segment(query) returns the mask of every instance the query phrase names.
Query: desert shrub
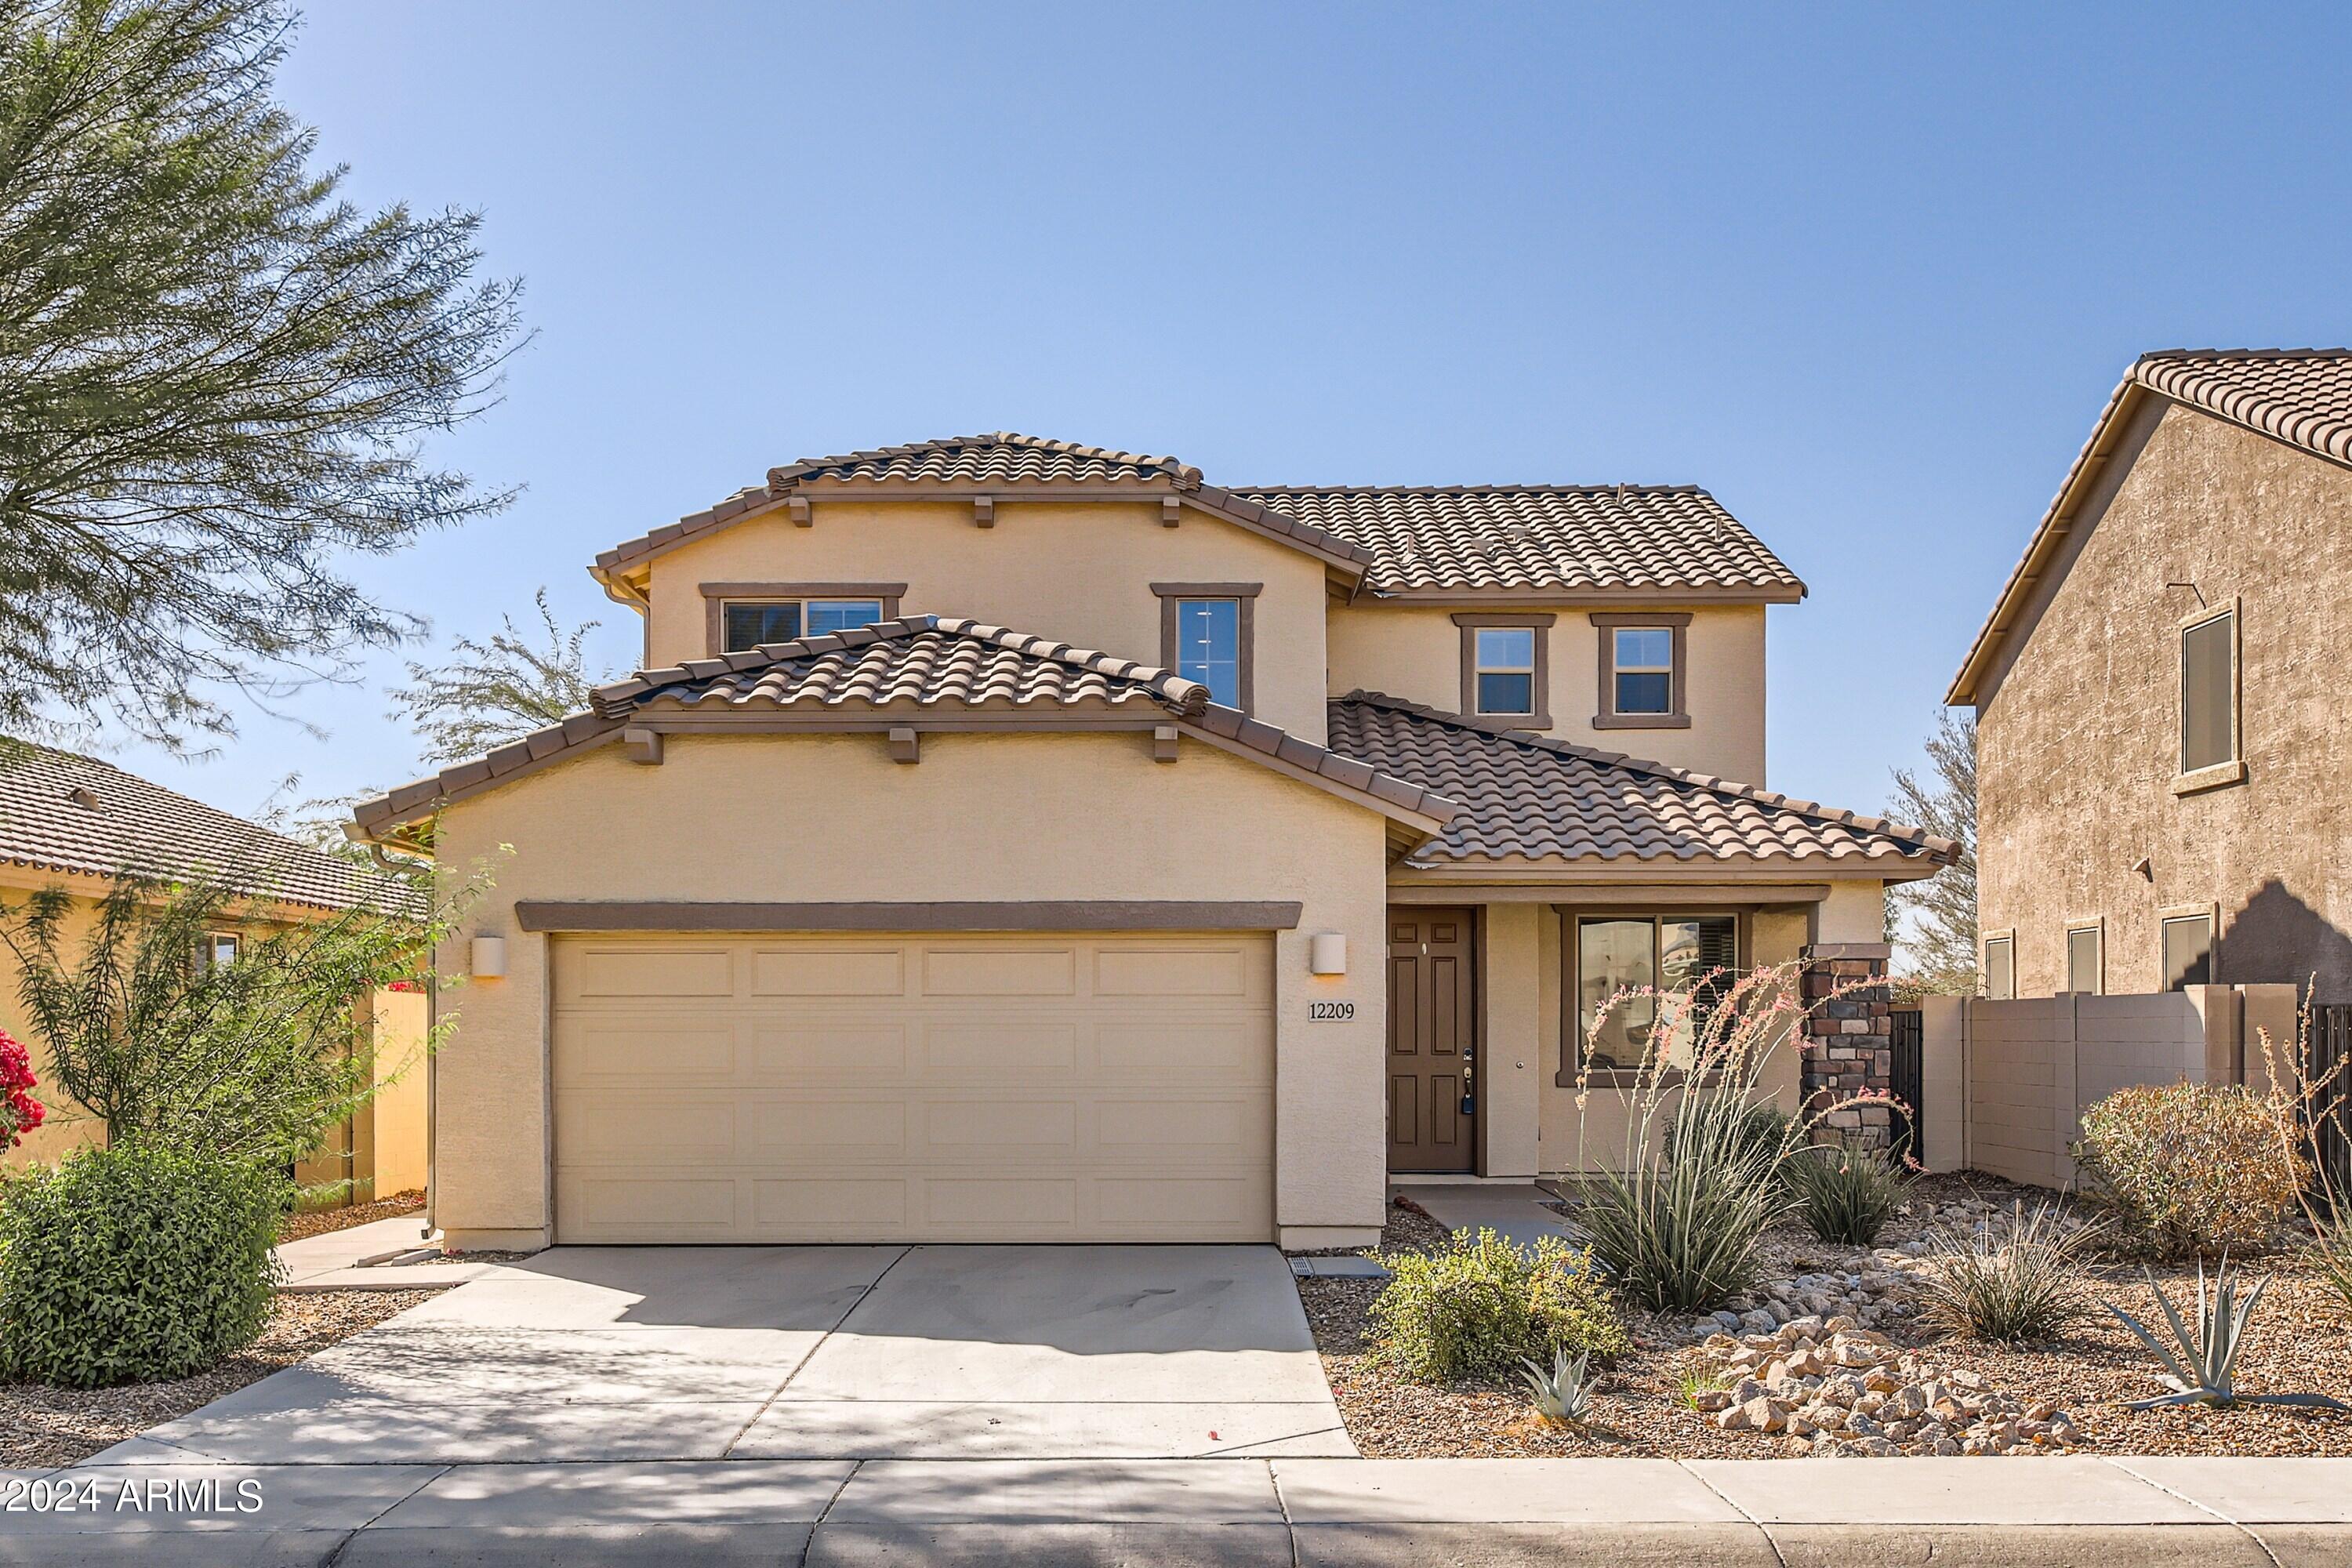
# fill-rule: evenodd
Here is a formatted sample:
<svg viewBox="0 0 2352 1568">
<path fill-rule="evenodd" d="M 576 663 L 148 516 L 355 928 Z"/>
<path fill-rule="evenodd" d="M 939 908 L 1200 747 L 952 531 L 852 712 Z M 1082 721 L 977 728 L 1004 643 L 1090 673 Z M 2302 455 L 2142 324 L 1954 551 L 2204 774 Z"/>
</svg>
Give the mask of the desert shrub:
<svg viewBox="0 0 2352 1568">
<path fill-rule="evenodd" d="M 1799 1215 L 1822 1241 L 1864 1247 L 1874 1243 L 1885 1225 L 1907 1199 L 1915 1180 L 1886 1156 L 1877 1152 L 1828 1145 L 1797 1151 L 1781 1167 L 1782 1176 L 1796 1195 Z"/>
<path fill-rule="evenodd" d="M 255 1340 L 266 1318 L 276 1272 L 271 1248 L 285 1194 L 284 1180 L 265 1167 L 153 1146 L 78 1151 L 58 1168 L 32 1171 L 10 1179 L 0 1200 L 0 1376 L 84 1388 L 183 1377 L 206 1369 Z"/>
<path fill-rule="evenodd" d="M 2045 1200 L 2028 1215 L 2020 1201 L 2007 1226 L 1991 1226 L 1965 1232 L 1946 1226 L 1930 1234 L 1929 1259 L 1935 1267 L 1923 1281 L 1920 1317 L 1927 1324 L 1955 1335 L 2004 1342 L 2050 1339 L 2072 1323 L 2095 1314 L 2093 1300 L 2081 1256 L 2098 1233 L 2096 1226 L 2067 1226 L 2055 1205 Z"/>
<path fill-rule="evenodd" d="M 1487 1228 L 1474 1237 L 1466 1230 L 1454 1232 L 1445 1246 L 1429 1253 L 1398 1252 L 1381 1257 L 1393 1277 L 1370 1307 L 1370 1360 L 1417 1380 L 1500 1376 L 1529 1357 L 1549 1363 L 1557 1352 L 1613 1354 L 1628 1349 L 1629 1340 L 1589 1255 L 1549 1236 L 1527 1250 Z"/>
<path fill-rule="evenodd" d="M 2281 1103 L 2240 1087 L 2183 1083 L 2126 1089 L 2095 1104 L 2083 1117 L 2077 1159 L 2089 1180 L 2088 1194 L 2114 1215 L 2117 1240 L 2166 1258 L 2259 1250 L 2270 1244 L 2280 1222 L 2297 1202 L 2309 1174 Z"/>
</svg>

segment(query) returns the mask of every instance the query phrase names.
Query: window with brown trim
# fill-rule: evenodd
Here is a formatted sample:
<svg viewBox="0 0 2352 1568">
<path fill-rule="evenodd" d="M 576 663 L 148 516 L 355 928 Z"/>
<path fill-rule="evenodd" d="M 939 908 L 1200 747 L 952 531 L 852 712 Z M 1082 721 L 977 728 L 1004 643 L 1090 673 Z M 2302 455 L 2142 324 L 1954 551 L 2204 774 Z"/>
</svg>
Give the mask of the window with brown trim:
<svg viewBox="0 0 2352 1568">
<path fill-rule="evenodd" d="M 1160 666 L 1208 687 L 1212 702 L 1248 712 L 1254 710 L 1255 603 L 1264 585 L 1257 583 L 1154 583 L 1150 585 L 1161 605 Z"/>
<path fill-rule="evenodd" d="M 896 618 L 907 586 L 904 583 L 777 583 L 730 582 L 699 584 L 706 605 L 706 653 L 711 655 L 745 650 L 766 644 L 823 635 Z"/>
<path fill-rule="evenodd" d="M 1570 1010 L 1559 1082 L 1574 1081 L 1581 1050 L 1594 1073 L 1636 1071 L 1662 1043 L 1668 1068 L 1682 1068 L 1689 1062 L 1696 1014 L 1687 1014 L 1673 1039 L 1654 1041 L 1658 1002 L 1656 997 L 1631 998 L 1601 1016 L 1611 998 L 1622 991 L 1653 988 L 1665 992 L 1701 991 L 1701 1008 L 1736 975 L 1740 961 L 1739 917 L 1731 913 L 1620 914 L 1568 915 L 1563 921 L 1563 964 Z"/>
<path fill-rule="evenodd" d="M 1464 714 L 1503 720 L 1516 728 L 1550 729 L 1549 638 L 1555 616 L 1549 614 L 1457 613 L 1451 617 L 1461 629 L 1461 710 Z"/>
<path fill-rule="evenodd" d="M 1687 628 L 1692 617 L 1688 613 L 1592 613 L 1588 618 L 1599 632 L 1598 680 L 1595 729 L 1688 728 L 1686 665 Z"/>
</svg>

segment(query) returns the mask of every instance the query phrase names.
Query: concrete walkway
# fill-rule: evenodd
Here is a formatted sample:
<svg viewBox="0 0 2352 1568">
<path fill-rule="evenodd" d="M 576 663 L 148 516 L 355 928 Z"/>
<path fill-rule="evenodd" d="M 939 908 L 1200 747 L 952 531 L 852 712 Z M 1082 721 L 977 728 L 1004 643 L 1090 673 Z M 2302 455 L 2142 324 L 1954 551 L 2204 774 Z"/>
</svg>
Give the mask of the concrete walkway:
<svg viewBox="0 0 2352 1568">
<path fill-rule="evenodd" d="M 1722 1568 L 2072 1567 L 2105 1563 L 2166 1568 L 2336 1568 L 2352 1559 L 2352 1459 L 2066 1458 L 1685 1462 L 1646 1459 L 1469 1460 L 919 1461 L 747 1460 L 677 1464 L 83 1467 L 27 1487 L 19 1510 L 0 1514 L 0 1564 L 148 1561 L 177 1564 L 662 1563 L 672 1563 L 971 1564 L 1043 1560 L 1076 1563 L 1338 1565 L 1589 1563 Z"/>
<path fill-rule="evenodd" d="M 1391 1191 L 1416 1202 L 1438 1223 L 1450 1230 L 1490 1228 L 1523 1247 L 1531 1247 L 1541 1236 L 1570 1237 L 1561 1215 L 1545 1206 L 1553 1195 L 1534 1184 L 1481 1183 L 1454 1184 L 1398 1184 Z"/>
<path fill-rule="evenodd" d="M 492 1265 L 436 1260 L 414 1265 L 360 1267 L 363 1258 L 425 1247 L 419 1215 L 398 1215 L 285 1243 L 273 1249 L 285 1272 L 281 1288 L 300 1293 L 352 1289 L 396 1290 L 458 1285 L 484 1276 Z"/>
<path fill-rule="evenodd" d="M 824 1458 L 1081 1458 L 1352 1454 L 1285 1258 L 1267 1247 L 807 1247 L 551 1249 L 480 1278 L 100 1456 L 100 1461 L 200 1461 L 267 1465 L 545 1463 Z"/>
</svg>

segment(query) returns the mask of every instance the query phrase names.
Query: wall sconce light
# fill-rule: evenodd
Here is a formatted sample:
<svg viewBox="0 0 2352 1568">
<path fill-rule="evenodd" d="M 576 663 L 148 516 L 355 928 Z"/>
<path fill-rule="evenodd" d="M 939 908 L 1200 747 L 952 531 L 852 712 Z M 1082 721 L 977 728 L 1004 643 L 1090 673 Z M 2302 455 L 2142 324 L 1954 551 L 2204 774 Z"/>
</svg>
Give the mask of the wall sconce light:
<svg viewBox="0 0 2352 1568">
<path fill-rule="evenodd" d="M 506 943 L 503 936 L 478 934 L 471 939 L 469 958 L 470 973 L 474 978 L 498 978 L 506 975 Z"/>
<path fill-rule="evenodd" d="M 1343 975 L 1347 973 L 1347 939 L 1343 932 L 1320 932 L 1310 937 L 1309 970 L 1315 975 Z"/>
</svg>

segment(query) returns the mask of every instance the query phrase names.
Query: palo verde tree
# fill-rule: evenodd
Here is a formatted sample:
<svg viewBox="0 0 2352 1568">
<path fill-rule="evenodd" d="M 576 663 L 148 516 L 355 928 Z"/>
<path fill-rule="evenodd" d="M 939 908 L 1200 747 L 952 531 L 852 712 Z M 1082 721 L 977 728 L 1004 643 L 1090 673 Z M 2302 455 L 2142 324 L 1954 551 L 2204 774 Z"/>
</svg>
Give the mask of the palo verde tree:
<svg viewBox="0 0 2352 1568">
<path fill-rule="evenodd" d="M 1977 984 L 1978 876 L 1976 727 L 1973 711 L 1948 709 L 1940 712 L 1937 731 L 1925 743 L 1929 770 L 1924 778 L 1908 767 L 1894 770 L 1895 797 L 1887 811 L 1895 818 L 1959 845 L 1957 861 L 1927 880 L 1896 885 L 1889 889 L 1890 915 L 1902 921 L 1896 935 L 1908 951 L 1910 971 L 1929 992 L 1972 994 Z"/>
<path fill-rule="evenodd" d="M 225 691 L 267 698 L 308 679 L 351 674 L 357 652 L 413 636 L 415 621 L 374 602 L 343 573 L 350 558 L 397 551 L 425 531 L 494 511 L 510 498 L 423 460 L 423 441 L 475 416 L 494 398 L 499 365 L 518 342 L 517 282 L 481 278 L 475 213 L 362 212 L 337 194 L 342 170 L 312 166 L 315 136 L 270 99 L 294 20 L 279 0 L 0 0 L 0 730 L 89 726 L 110 719 L 172 746 L 230 730 Z"/>
</svg>

